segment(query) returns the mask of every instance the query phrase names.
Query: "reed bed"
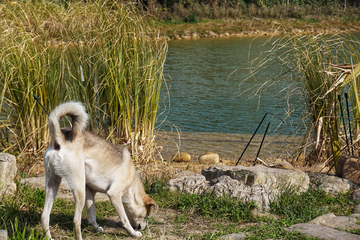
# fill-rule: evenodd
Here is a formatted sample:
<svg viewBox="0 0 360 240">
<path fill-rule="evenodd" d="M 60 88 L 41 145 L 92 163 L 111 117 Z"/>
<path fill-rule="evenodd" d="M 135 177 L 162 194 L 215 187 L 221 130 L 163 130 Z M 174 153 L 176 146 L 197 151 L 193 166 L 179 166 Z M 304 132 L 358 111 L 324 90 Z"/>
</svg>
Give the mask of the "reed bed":
<svg viewBox="0 0 360 240">
<path fill-rule="evenodd" d="M 302 145 L 296 155 L 307 152 L 308 165 L 312 165 L 318 162 L 334 163 L 334 166 L 341 155 L 349 152 L 346 143 L 345 133 L 343 124 L 347 124 L 347 118 L 342 118 L 338 96 L 342 98 L 342 103 L 343 111 L 345 111 L 344 93 L 348 92 L 350 96 L 351 114 L 350 119 L 354 137 L 356 142 L 359 137 L 358 126 L 358 114 L 359 102 L 357 96 L 359 83 L 359 79 L 352 77 L 351 70 L 341 69 L 340 64 L 347 64 L 351 63 L 351 58 L 355 63 L 359 62 L 360 50 L 360 45 L 358 41 L 354 36 L 345 34 L 336 34 L 332 35 L 320 34 L 316 35 L 304 34 L 289 34 L 284 37 L 274 42 L 274 47 L 257 60 L 253 70 L 255 75 L 263 68 L 276 66 L 280 73 L 259 88 L 264 89 L 269 84 L 276 84 L 282 81 L 292 81 L 291 89 L 283 90 L 291 97 L 300 99 L 299 105 L 290 106 L 289 113 L 293 112 L 295 108 L 299 107 L 303 110 L 304 131 L 299 133 L 304 136 Z M 350 128 L 346 125 L 347 132 L 349 135 Z"/>
<path fill-rule="evenodd" d="M 150 161 L 154 150 L 153 133 L 161 84 L 163 80 L 163 67 L 167 50 L 166 42 L 158 40 L 157 32 L 150 29 L 133 6 L 111 1 L 95 1 L 90 3 L 72 2 L 64 6 L 51 2 L 36 2 L 26 1 L 0 4 L 0 30 L 3 34 L 0 40 L 1 73 L 0 134 L 7 140 L 1 144 L 4 151 L 39 156 L 43 153 L 49 142 L 47 127 L 47 115 L 33 97 L 34 93 L 49 112 L 62 102 L 70 100 L 82 101 L 86 106 L 90 116 L 89 129 L 115 143 L 129 143 L 129 148 L 138 164 Z M 69 125 L 66 120 L 62 125 Z"/>
</svg>

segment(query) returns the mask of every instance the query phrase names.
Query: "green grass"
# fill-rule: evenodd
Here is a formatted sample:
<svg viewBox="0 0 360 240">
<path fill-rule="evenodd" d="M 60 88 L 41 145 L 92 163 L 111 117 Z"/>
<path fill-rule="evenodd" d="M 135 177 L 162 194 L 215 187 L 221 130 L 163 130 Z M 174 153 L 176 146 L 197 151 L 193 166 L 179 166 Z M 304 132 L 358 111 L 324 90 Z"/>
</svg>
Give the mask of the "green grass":
<svg viewBox="0 0 360 240">
<path fill-rule="evenodd" d="M 270 213 L 277 215 L 279 219 L 265 218 L 258 218 L 251 215 L 250 211 L 255 208 L 255 203 L 243 203 L 227 197 L 218 198 L 212 195 L 198 195 L 186 193 L 174 193 L 164 188 L 167 178 L 156 178 L 145 181 L 146 192 L 158 202 L 161 209 L 173 209 L 179 213 L 170 218 L 170 223 L 157 220 L 157 215 L 148 219 L 150 228 L 144 232 L 145 236 L 153 233 L 150 229 L 156 226 L 169 226 L 165 224 L 173 224 L 172 234 L 193 239 L 216 239 L 223 235 L 242 232 L 247 233 L 249 239 L 311 239 L 297 232 L 288 232 L 283 229 L 294 224 L 307 222 L 325 213 L 332 212 L 338 215 L 349 215 L 354 207 L 360 203 L 351 201 L 351 192 L 334 196 L 310 189 L 302 193 L 290 190 L 282 191 L 281 197 L 270 204 Z M 2 221 L 0 227 L 8 230 L 10 239 L 44 239 L 44 234 L 41 229 L 40 221 L 45 195 L 44 190 L 34 189 L 27 185 L 18 185 L 17 195 L 2 200 L 0 204 L 0 217 Z M 69 236 L 74 236 L 72 221 L 75 207 L 72 201 L 56 199 L 51 214 L 51 225 L 55 227 L 56 234 L 65 234 Z M 100 225 L 104 224 L 104 219 L 110 216 L 115 216 L 116 212 L 109 201 L 104 202 L 96 202 L 96 214 Z M 201 222 L 206 221 L 210 227 L 200 236 L 184 232 L 182 229 L 189 224 L 193 224 L 194 218 Z M 93 233 L 86 220 L 86 214 L 84 209 L 82 227 L 84 237 L 96 237 L 103 238 L 105 234 Z M 126 232 L 120 228 L 114 233 L 106 233 L 105 237 L 112 239 L 127 237 Z M 239 228 L 243 224 L 248 224 L 247 227 Z M 359 234 L 358 230 L 351 233 Z"/>
</svg>

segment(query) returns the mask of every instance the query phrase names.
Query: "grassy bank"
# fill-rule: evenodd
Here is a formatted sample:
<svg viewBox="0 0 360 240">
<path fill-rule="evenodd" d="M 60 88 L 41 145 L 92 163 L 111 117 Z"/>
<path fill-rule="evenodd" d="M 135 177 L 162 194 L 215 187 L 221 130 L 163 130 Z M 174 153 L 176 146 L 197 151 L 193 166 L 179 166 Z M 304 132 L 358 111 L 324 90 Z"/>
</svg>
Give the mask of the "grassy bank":
<svg viewBox="0 0 360 240">
<path fill-rule="evenodd" d="M 157 238 L 174 239 L 184 238 L 189 239 L 215 239 L 226 234 L 244 232 L 252 239 L 311 239 L 297 232 L 286 232 L 283 228 L 298 223 L 303 223 L 328 212 L 332 212 L 338 215 L 349 215 L 357 203 L 351 201 L 351 192 L 332 196 L 311 189 L 298 195 L 295 191 L 288 190 L 283 192 L 282 197 L 270 205 L 270 214 L 266 217 L 256 217 L 250 213 L 255 207 L 255 203 L 243 203 L 227 197 L 218 198 L 212 195 L 194 195 L 186 193 L 173 193 L 163 188 L 167 178 L 145 181 L 146 192 L 160 204 L 160 212 L 153 217 L 149 219 L 149 224 L 144 233 L 146 239 L 153 239 Z M 0 203 L 0 216 L 2 220 L 0 228 L 7 228 L 11 239 L 28 239 L 32 236 L 39 235 L 36 239 L 44 239 L 40 223 L 41 214 L 44 202 L 44 191 L 37 189 L 32 189 L 28 186 L 18 186 L 17 194 L 13 198 L 3 199 Z M 110 202 L 96 202 L 96 207 L 98 223 L 104 227 L 105 234 L 92 233 L 91 227 L 87 224 L 86 214 L 84 210 L 82 224 L 82 235 L 87 239 L 131 239 L 117 222 L 116 213 Z M 74 211 L 74 202 L 56 199 L 51 216 L 50 222 L 52 234 L 57 238 L 74 238 L 72 219 Z"/>
<path fill-rule="evenodd" d="M 243 19 L 201 20 L 196 23 L 188 23 L 180 21 L 178 22 L 162 20 L 150 20 L 150 25 L 159 27 L 162 36 L 165 36 L 172 40 L 185 39 L 207 38 L 220 37 L 235 37 L 260 36 L 283 35 L 290 32 L 297 33 L 308 33 L 312 34 L 323 33 L 341 33 L 339 32 L 355 33 L 360 32 L 360 21 L 345 21 L 341 19 L 329 19 L 317 20 L 315 21 L 311 19 L 279 19 L 257 18 L 250 19 Z"/>
<path fill-rule="evenodd" d="M 140 12 L 156 25 L 161 27 L 162 34 L 172 39 L 192 38 L 203 37 L 213 37 L 216 35 L 208 33 L 211 31 L 219 36 L 253 36 L 275 34 L 280 34 L 293 31 L 298 32 L 303 31 L 311 33 L 332 33 L 341 31 L 352 32 L 360 32 L 360 23 L 359 4 L 355 1 L 254 1 L 250 0 L 246 1 L 205 1 L 197 0 L 179 1 L 175 0 L 167 1 L 154 1 L 144 1 L 142 5 L 138 5 Z"/>
</svg>

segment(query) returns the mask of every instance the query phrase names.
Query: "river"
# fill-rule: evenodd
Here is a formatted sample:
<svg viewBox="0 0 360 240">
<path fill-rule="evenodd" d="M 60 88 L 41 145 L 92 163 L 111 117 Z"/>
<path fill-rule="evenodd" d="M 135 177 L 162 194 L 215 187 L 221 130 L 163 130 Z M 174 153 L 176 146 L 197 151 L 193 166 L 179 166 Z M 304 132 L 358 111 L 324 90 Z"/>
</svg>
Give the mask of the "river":
<svg viewBox="0 0 360 240">
<path fill-rule="evenodd" d="M 253 94 L 258 86 L 265 82 L 267 77 L 277 75 L 277 69 L 269 69 L 262 73 L 262 78 L 251 78 L 245 81 L 249 74 L 252 60 L 259 56 L 261 52 L 270 49 L 271 43 L 268 36 L 255 38 L 245 37 L 243 38 L 223 38 L 173 41 L 169 41 L 169 49 L 164 70 L 166 81 L 162 88 L 157 129 L 159 130 L 158 138 L 164 146 L 164 154 L 167 158 L 175 152 L 179 146 L 180 151 L 187 151 L 195 158 L 205 152 L 210 151 L 219 153 L 221 158 L 234 160 L 238 158 L 253 133 L 266 112 L 276 114 L 277 118 L 269 114 L 259 130 L 254 142 L 250 146 L 249 151 L 252 155 L 256 152 L 268 122 L 271 122 L 263 152 L 273 156 L 278 154 L 277 148 L 285 149 L 284 145 L 273 146 L 275 142 L 279 144 L 289 137 L 283 136 L 295 136 L 297 130 L 292 123 L 300 120 L 301 113 L 295 112 L 290 120 L 283 123 L 279 119 L 284 119 L 288 107 L 285 94 L 282 90 L 292 82 L 283 82 L 269 87 L 259 95 Z M 282 141 L 278 141 L 281 135 Z"/>
</svg>

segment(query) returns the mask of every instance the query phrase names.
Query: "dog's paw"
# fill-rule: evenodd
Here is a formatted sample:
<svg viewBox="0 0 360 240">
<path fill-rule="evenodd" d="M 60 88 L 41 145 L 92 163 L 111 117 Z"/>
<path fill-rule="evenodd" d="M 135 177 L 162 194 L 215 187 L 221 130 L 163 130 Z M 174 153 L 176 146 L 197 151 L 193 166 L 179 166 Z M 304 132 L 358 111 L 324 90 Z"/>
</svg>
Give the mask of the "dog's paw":
<svg viewBox="0 0 360 240">
<path fill-rule="evenodd" d="M 103 228 L 99 226 L 98 228 L 97 226 L 96 232 L 103 233 L 104 232 Z"/>
<path fill-rule="evenodd" d="M 142 236 L 142 233 L 139 231 L 135 231 L 133 235 L 131 236 L 136 237 L 137 237 L 137 238 Z"/>
</svg>

